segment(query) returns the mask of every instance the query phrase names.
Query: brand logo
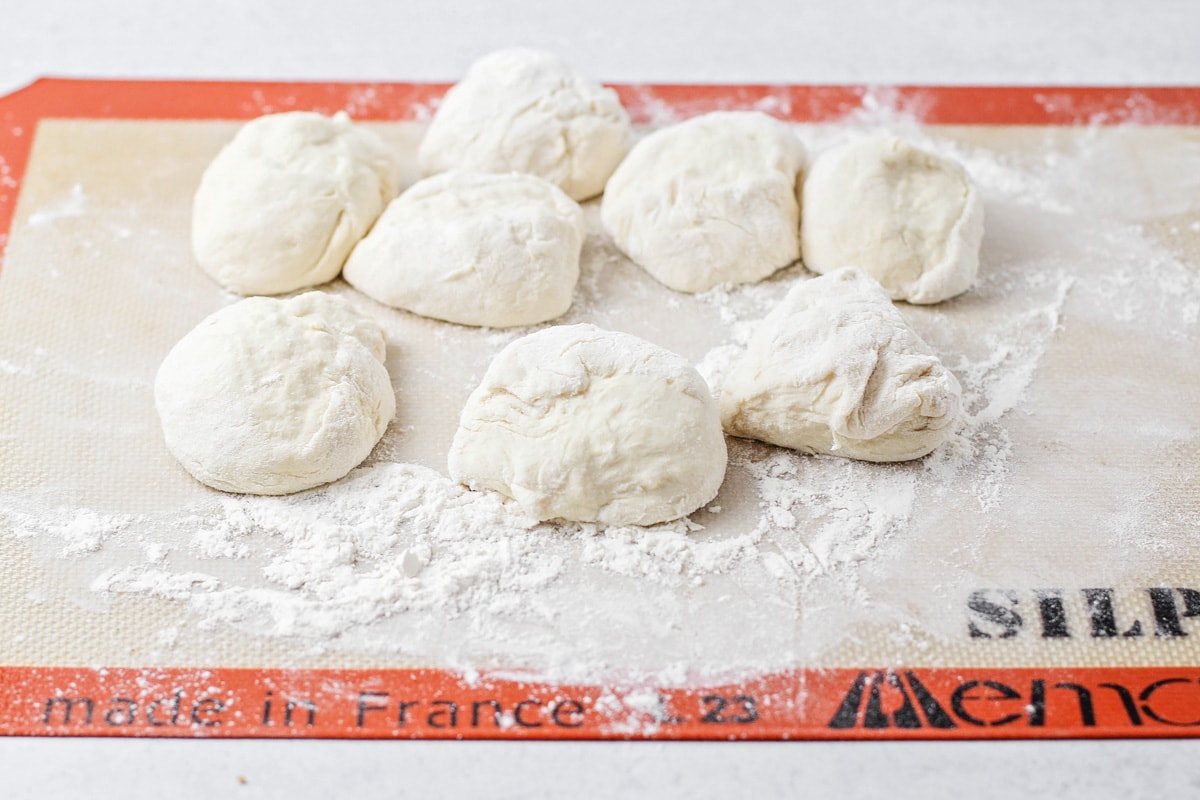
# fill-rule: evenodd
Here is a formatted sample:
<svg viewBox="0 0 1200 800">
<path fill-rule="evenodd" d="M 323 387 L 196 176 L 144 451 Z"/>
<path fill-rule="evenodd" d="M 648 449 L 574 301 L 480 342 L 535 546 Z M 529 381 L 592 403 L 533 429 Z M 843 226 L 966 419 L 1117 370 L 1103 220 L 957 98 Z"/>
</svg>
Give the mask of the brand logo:
<svg viewBox="0 0 1200 800">
<path fill-rule="evenodd" d="M 915 670 L 859 672 L 828 723 L 829 729 L 906 730 L 952 730 L 966 725 L 981 728 L 1011 726 L 1071 730 L 1094 728 L 1119 728 L 1158 725 L 1180 728 L 1200 727 L 1200 679 L 1193 675 L 1170 676 L 1139 685 L 1106 681 L 1095 684 L 1042 677 L 1019 681 L 989 677 L 947 679 L 929 674 L 919 678 Z"/>
</svg>

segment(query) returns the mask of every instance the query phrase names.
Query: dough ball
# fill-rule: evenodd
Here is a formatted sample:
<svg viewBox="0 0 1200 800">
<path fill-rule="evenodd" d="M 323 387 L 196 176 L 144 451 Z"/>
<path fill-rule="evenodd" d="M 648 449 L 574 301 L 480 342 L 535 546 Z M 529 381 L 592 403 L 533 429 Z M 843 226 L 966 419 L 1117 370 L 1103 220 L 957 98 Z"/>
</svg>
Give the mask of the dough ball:
<svg viewBox="0 0 1200 800">
<path fill-rule="evenodd" d="M 418 161 L 425 174 L 457 169 L 484 172 L 521 172 L 535 175 L 556 184 L 577 201 L 600 195 L 610 174 L 629 149 L 631 130 L 629 119 L 615 92 L 583 77 L 552 54 L 525 48 L 499 50 L 475 62 L 458 84 L 451 88 L 438 107 L 419 149 Z"/>
<path fill-rule="evenodd" d="M 196 479 L 218 490 L 276 496 L 307 489 L 341 478 L 369 455 L 395 413 L 395 397 L 384 362 L 385 340 L 380 326 L 357 314 L 345 301 L 317 291 L 289 299 L 249 298 L 215 312 L 180 340 L 163 361 L 155 380 L 155 400 L 169 450 Z"/>
<path fill-rule="evenodd" d="M 723 480 L 727 456 L 716 403 L 703 379 L 684 358 L 636 337 L 583 324 L 548 328 L 512 342 L 494 358 L 481 383 L 468 399 L 449 456 L 450 477 L 474 489 L 490 489 L 515 499 L 525 512 L 539 519 L 561 519 L 617 525 L 650 525 L 684 516 L 714 498 Z"/>
<path fill-rule="evenodd" d="M 451 171 L 417 183 L 389 205 L 369 235 L 357 245 L 344 268 L 344 278 L 357 289 L 380 302 L 430 317 L 467 325 L 502 327 L 534 324 L 558 317 L 569 309 L 579 273 L 579 259 L 585 232 L 582 209 L 557 187 L 535 176 L 513 173 L 500 175 Z"/>
<path fill-rule="evenodd" d="M 657 131 L 638 142 L 610 179 L 602 204 L 602 219 L 605 229 L 624 253 L 666 286 L 683 292 L 701 292 L 723 283 L 747 283 L 761 280 L 799 258 L 799 214 L 797 179 L 806 159 L 803 146 L 787 125 L 759 112 L 715 112 Z"/>
<path fill-rule="evenodd" d="M 260 117 L 246 124 L 218 154 L 203 175 L 193 203 L 192 236 L 194 254 L 200 266 L 225 289 L 244 295 L 285 293 L 330 281 L 337 276 L 348 254 L 399 189 L 399 163 L 377 136 L 354 125 L 343 112 L 331 118 L 308 112 L 291 112 Z"/>
<path fill-rule="evenodd" d="M 893 299 L 922 304 L 941 302 L 967 290 L 975 280 L 983 231 L 983 209 L 981 199 L 965 170 L 953 161 L 921 150 L 894 136 L 859 140 L 824 153 L 813 164 L 803 187 L 804 216 L 801 231 L 804 263 L 812 272 L 823 273 L 848 265 L 858 265 L 881 283 Z"/>
<path fill-rule="evenodd" d="M 925 456 L 949 436 L 959 415 L 961 390 L 956 378 L 908 325 L 876 281 L 857 268 L 846 268 L 797 284 L 754 332 L 746 353 L 725 381 L 719 405 L 726 432 L 810 453 L 821 453 L 875 462 L 903 461 Z"/>
</svg>

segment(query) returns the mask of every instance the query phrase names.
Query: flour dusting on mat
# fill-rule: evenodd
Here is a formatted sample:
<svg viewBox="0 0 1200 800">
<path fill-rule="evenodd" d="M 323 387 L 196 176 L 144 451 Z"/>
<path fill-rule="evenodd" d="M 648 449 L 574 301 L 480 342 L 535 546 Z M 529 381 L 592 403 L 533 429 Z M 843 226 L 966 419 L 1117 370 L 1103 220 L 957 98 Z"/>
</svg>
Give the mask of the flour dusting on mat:
<svg viewBox="0 0 1200 800">
<path fill-rule="evenodd" d="M 1137 223 L 1086 215 L 1088 187 L 1063 188 L 1060 181 L 1086 153 L 1048 152 L 1045 158 L 1021 161 L 954 138 L 938 138 L 874 96 L 848 125 L 798 127 L 813 153 L 849 136 L 887 128 L 965 164 L 983 193 L 988 221 L 979 283 L 969 294 L 940 306 L 899 309 L 962 382 L 965 415 L 953 438 L 927 458 L 902 464 L 873 464 L 793 453 L 752 441 L 730 440 L 729 476 L 717 498 L 690 518 L 648 528 L 539 523 L 496 494 L 469 492 L 443 476 L 441 463 L 401 463 L 389 457 L 421 434 L 421 410 L 402 397 L 399 421 L 369 463 L 334 484 L 284 498 L 209 494 L 174 511 L 132 514 L 77 507 L 68 491 L 1 498 L 0 522 L 47 559 L 69 559 L 100 599 L 134 595 L 186 605 L 198 626 L 216 631 L 227 627 L 285 642 L 300 653 L 376 653 L 380 663 L 420 664 L 463 670 L 510 669 L 554 679 L 604 683 L 634 675 L 657 685 L 681 685 L 701 678 L 816 664 L 845 645 L 865 615 L 907 632 L 922 613 L 890 603 L 886 587 L 915 562 L 930 564 L 922 549 L 951 515 L 957 537 L 929 595 L 943 607 L 956 608 L 994 534 L 1008 517 L 1028 523 L 1047 507 L 1033 455 L 1068 451 L 1084 435 L 1116 437 L 1111 429 L 1088 430 L 1095 408 L 1077 420 L 1038 394 L 1058 385 L 1055 343 L 1092 325 L 1118 325 L 1133 338 L 1194 343 L 1200 310 L 1200 278 Z M 759 321 L 806 271 L 796 265 L 759 284 L 675 296 L 620 257 L 600 234 L 594 202 L 586 208 L 590 229 L 575 305 L 559 323 L 590 322 L 642 336 L 690 357 L 715 393 Z M 1096 467 L 1086 475 L 1125 510 L 1121 542 L 1148 524 L 1150 483 L 1124 482 L 1125 474 Z M 523 331 L 448 330 L 434 334 L 440 345 L 477 365 Z M 1160 404 L 1136 420 L 1164 448 L 1195 435 L 1172 425 L 1170 409 Z M 50 366 L 51 358 L 20 358 L 5 351 L 0 378 L 30 381 Z M 71 193 L 29 219 L 30 226 L 89 212 Z M 426 324 L 386 313 L 381 320 L 403 363 L 406 325 Z M 658 698 L 633 691 L 612 699 L 615 708 L 651 710 Z M 180 632 L 171 629 L 149 637 L 169 653 Z M 1110 391 L 1120 376 L 1097 375 L 1099 391 Z M 1100 403 L 1092 392 L 1078 402 Z"/>
</svg>

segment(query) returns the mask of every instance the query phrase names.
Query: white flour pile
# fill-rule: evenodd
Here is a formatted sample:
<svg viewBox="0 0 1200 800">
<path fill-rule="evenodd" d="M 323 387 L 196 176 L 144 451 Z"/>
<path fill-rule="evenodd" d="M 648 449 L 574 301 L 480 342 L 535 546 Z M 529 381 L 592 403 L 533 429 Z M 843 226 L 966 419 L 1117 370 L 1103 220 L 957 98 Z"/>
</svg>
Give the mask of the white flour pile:
<svg viewBox="0 0 1200 800">
<path fill-rule="evenodd" d="M 283 637 L 305 652 L 345 651 L 403 655 L 405 662 L 472 670 L 486 667 L 530 669 L 551 677 L 596 680 L 618 672 L 652 674 L 659 683 L 682 683 L 695 676 L 809 664 L 843 645 L 848 631 L 864 614 L 903 627 L 916 622 L 913 610 L 880 606 L 880 587 L 902 567 L 900 559 L 947 508 L 976 523 L 958 543 L 966 557 L 981 546 L 994 514 L 1026 502 L 1009 482 L 1021 427 L 1046 352 L 1066 327 L 1094 322 L 1194 341 L 1200 312 L 1200 277 L 1141 233 L 1135 222 L 1092 213 L 1098 200 L 1083 186 L 1058 181 L 1095 156 L 1087 149 L 1019 164 L 986 151 L 928 138 L 912 121 L 887 109 L 874 109 L 845 125 L 804 128 L 800 132 L 813 153 L 855 131 L 885 127 L 962 161 L 977 181 L 987 204 L 988 224 L 980 282 L 961 302 L 901 311 L 962 381 L 967 415 L 957 436 L 927 459 L 908 464 L 882 465 L 800 455 L 753 442 L 731 440 L 727 486 L 710 506 L 685 520 L 645 529 L 540 524 L 525 518 L 496 495 L 469 493 L 431 468 L 409 463 L 374 463 L 327 487 L 284 498 L 220 496 L 167 515 L 111 515 L 11 498 L 2 501 L 8 527 L 52 558 L 91 559 L 90 588 L 99 594 L 137 593 L 188 605 L 198 625 L 218 632 L 226 625 L 267 637 Z M 804 271 L 794 266 L 762 284 L 668 299 L 662 318 L 626 324 L 611 282 L 629 271 L 607 243 L 590 240 L 576 304 L 562 322 L 591 321 L 643 335 L 660 330 L 659 344 L 687 335 L 702 374 L 716 390 L 758 320 Z M 701 333 L 673 333 L 674 321 L 690 314 L 707 320 Z M 492 351 L 523 331 L 482 334 Z M 962 623 L 957 616 L 943 625 L 923 621 L 924 628 L 949 635 Z M 951 607 L 960 576 L 952 571 L 941 591 Z M 172 637 L 166 632 L 155 657 L 169 663 Z M 1139 282 L 1137 273 L 1152 268 L 1158 279 Z M 87 209 L 73 194 L 69 213 Z M 1080 263 L 1079 252 L 1095 254 L 1095 263 Z M 597 232 L 595 207 L 589 209 L 591 232 Z"/>
</svg>

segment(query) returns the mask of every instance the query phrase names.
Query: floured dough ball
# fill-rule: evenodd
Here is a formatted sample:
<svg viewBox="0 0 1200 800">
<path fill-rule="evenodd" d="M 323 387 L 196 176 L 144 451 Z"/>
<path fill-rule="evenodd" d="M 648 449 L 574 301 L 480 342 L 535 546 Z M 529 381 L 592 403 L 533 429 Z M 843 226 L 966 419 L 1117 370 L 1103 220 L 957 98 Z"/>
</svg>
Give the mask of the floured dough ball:
<svg viewBox="0 0 1200 800">
<path fill-rule="evenodd" d="M 225 289 L 244 295 L 286 293 L 335 279 L 352 247 L 363 237 L 399 188 L 399 162 L 377 136 L 353 124 L 343 112 L 331 118 L 311 112 L 291 112 L 260 117 L 246 124 L 219 153 L 204 173 L 193 203 L 192 247 L 199 265 Z"/>
<path fill-rule="evenodd" d="M 526 513 L 539 519 L 560 519 L 616 525 L 648 525 L 684 516 L 714 498 L 723 480 L 727 456 L 716 403 L 703 379 L 684 358 L 636 337 L 583 324 L 548 328 L 512 342 L 497 355 L 465 406 L 449 455 L 450 476 L 473 489 L 491 489 L 516 500 Z"/>
<path fill-rule="evenodd" d="M 600 195 L 610 174 L 629 149 L 632 126 L 615 92 L 581 76 L 552 54 L 522 47 L 497 51 L 476 61 L 458 84 L 451 88 L 438 107 L 418 151 L 418 162 L 426 175 L 455 168 L 483 172 L 520 172 L 532 174 L 554 183 L 577 201 Z"/>
<path fill-rule="evenodd" d="M 965 170 L 956 162 L 919 149 L 894 136 L 862 139 L 822 154 L 813 164 L 803 187 L 802 257 L 807 268 L 820 274 L 848 265 L 858 265 L 880 282 L 893 299 L 921 304 L 938 303 L 968 290 L 976 277 L 983 231 L 983 202 Z"/>
<path fill-rule="evenodd" d="M 678 291 L 701 292 L 723 283 L 745 283 L 759 281 L 799 258 L 799 211 L 797 179 L 805 161 L 805 149 L 787 125 L 759 112 L 713 112 L 658 131 L 637 143 L 609 181 L 602 203 L 602 222 L 619 249 L 663 284 Z"/>
<path fill-rule="evenodd" d="M 395 397 L 384 362 L 385 340 L 380 326 L 356 313 L 345 301 L 316 291 L 288 299 L 249 298 L 217 311 L 184 336 L 167 355 L 155 378 L 155 401 L 169 450 L 197 480 L 222 491 L 268 495 L 288 494 L 336 480 L 365 460 L 395 414 Z"/>
<path fill-rule="evenodd" d="M 960 411 L 961 389 L 956 379 L 910 327 L 876 281 L 857 268 L 846 268 L 797 284 L 755 330 L 746 353 L 725 382 L 720 401 L 723 424 L 729 433 L 811 453 L 821 453 L 875 462 L 903 461 L 927 455 L 951 434 Z"/>
<path fill-rule="evenodd" d="M 535 176 L 513 173 L 501 175 L 452 171 L 417 183 L 389 205 L 369 235 L 357 245 L 344 268 L 344 278 L 357 289 L 383 303 L 429 317 L 467 325 L 502 327 L 534 324 L 558 317 L 569 309 L 579 273 L 579 259 L 585 232 L 582 209 L 557 187 Z"/>
</svg>

